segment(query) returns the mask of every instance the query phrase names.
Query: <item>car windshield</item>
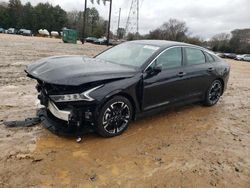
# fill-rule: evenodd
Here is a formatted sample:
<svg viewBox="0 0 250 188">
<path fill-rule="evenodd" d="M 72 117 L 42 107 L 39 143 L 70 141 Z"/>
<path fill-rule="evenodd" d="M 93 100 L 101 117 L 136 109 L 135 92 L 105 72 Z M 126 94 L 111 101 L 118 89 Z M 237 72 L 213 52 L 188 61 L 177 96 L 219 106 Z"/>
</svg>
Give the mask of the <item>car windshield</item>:
<svg viewBox="0 0 250 188">
<path fill-rule="evenodd" d="M 97 56 L 96 58 L 100 59 L 114 63 L 124 65 L 137 67 L 141 67 L 146 61 L 146 60 L 154 54 L 159 48 L 159 47 L 151 45 L 140 44 L 136 43 L 123 43 L 108 50 Z"/>
</svg>

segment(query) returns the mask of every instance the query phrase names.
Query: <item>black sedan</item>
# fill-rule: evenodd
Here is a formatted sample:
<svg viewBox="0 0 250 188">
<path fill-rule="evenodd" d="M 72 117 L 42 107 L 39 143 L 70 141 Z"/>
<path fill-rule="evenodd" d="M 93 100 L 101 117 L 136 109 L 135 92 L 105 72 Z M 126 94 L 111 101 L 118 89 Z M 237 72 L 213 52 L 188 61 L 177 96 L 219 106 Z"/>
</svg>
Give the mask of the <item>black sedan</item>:
<svg viewBox="0 0 250 188">
<path fill-rule="evenodd" d="M 96 41 L 98 39 L 95 37 L 88 37 L 84 40 L 86 40 L 86 42 L 88 42 L 92 43 Z"/>
<path fill-rule="evenodd" d="M 111 137 L 121 134 L 128 126 L 130 122 L 140 116 L 164 109 L 171 106 L 196 102 L 200 101 L 207 106 L 212 106 L 216 104 L 227 87 L 227 83 L 229 78 L 230 66 L 221 59 L 211 52 L 201 47 L 182 43 L 166 41 L 150 40 L 126 42 L 107 50 L 93 58 L 81 56 L 61 56 L 42 59 L 28 66 L 26 70 L 29 77 L 38 80 L 37 89 L 39 93 L 38 97 L 45 110 L 44 116 L 45 122 L 54 125 L 59 124 L 66 127 L 77 127 L 83 129 L 90 126 L 102 136 L 107 137 Z"/>
</svg>

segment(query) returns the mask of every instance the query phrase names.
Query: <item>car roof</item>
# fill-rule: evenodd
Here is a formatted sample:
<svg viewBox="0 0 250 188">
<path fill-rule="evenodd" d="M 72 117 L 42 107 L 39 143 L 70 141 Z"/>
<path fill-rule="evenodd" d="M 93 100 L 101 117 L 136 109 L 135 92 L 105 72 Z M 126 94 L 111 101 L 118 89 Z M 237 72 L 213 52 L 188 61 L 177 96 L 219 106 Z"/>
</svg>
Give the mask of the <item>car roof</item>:
<svg viewBox="0 0 250 188">
<path fill-rule="evenodd" d="M 157 46 L 163 48 L 165 48 L 173 46 L 187 46 L 201 48 L 203 49 L 203 47 L 198 46 L 185 43 L 181 42 L 172 41 L 162 40 L 136 40 L 134 41 L 130 41 L 131 43 L 135 43 L 148 45 L 152 45 Z"/>
</svg>

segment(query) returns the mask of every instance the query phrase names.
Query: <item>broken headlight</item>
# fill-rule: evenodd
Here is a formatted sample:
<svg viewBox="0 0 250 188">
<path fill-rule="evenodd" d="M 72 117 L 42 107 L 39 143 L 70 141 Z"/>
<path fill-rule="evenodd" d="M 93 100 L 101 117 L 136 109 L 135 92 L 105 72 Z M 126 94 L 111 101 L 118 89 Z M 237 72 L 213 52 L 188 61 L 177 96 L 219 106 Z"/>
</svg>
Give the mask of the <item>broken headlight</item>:
<svg viewBox="0 0 250 188">
<path fill-rule="evenodd" d="M 90 96 L 88 95 L 92 92 L 97 89 L 98 89 L 104 85 L 101 85 L 86 91 L 82 93 L 71 94 L 59 95 L 50 95 L 50 99 L 54 101 L 55 102 L 64 102 L 81 101 L 92 101 L 96 100 L 94 99 Z"/>
</svg>

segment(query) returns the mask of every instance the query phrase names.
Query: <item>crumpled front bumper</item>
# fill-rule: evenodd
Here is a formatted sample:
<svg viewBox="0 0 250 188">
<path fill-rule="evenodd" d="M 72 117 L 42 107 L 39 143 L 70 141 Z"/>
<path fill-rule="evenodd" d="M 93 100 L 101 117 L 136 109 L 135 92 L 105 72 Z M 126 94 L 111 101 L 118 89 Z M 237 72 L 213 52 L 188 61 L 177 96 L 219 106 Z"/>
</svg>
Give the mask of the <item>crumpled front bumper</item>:
<svg viewBox="0 0 250 188">
<path fill-rule="evenodd" d="M 47 107 L 40 108 L 37 112 L 37 114 L 40 118 L 44 127 L 45 127 L 53 133 L 57 135 L 64 136 L 81 136 L 88 133 L 93 132 L 93 125 L 87 121 L 85 121 L 81 118 L 76 118 L 74 112 L 69 110 L 60 110 L 56 105 L 56 104 L 51 101 L 48 101 L 48 103 Z"/>
<path fill-rule="evenodd" d="M 68 135 L 76 136 L 80 136 L 85 133 L 93 132 L 94 126 L 95 121 L 93 116 L 95 108 L 94 105 L 87 106 L 86 104 L 73 102 L 67 103 L 56 103 L 49 98 L 47 91 L 43 88 L 37 88 L 39 93 L 38 98 L 38 103 L 40 106 L 38 111 L 38 115 L 41 119 L 44 126 L 52 132 L 59 135 L 63 135 L 70 136 Z"/>
<path fill-rule="evenodd" d="M 37 110 L 37 115 L 41 120 L 43 126 L 50 131 L 55 134 L 59 136 L 71 136 L 75 137 L 76 136 L 81 136 L 88 133 L 94 132 L 93 126 L 90 124 L 86 122 L 81 122 L 81 126 L 77 126 L 77 123 L 72 122 L 68 121 L 65 119 L 66 117 L 70 118 L 70 112 L 68 111 L 61 111 L 57 109 L 55 107 L 57 106 L 50 106 L 49 104 L 48 108 L 41 108 Z M 58 110 L 59 111 L 52 111 L 54 110 Z"/>
</svg>

